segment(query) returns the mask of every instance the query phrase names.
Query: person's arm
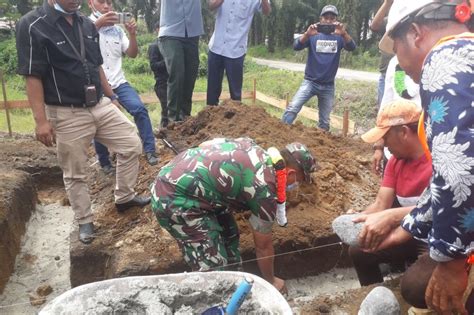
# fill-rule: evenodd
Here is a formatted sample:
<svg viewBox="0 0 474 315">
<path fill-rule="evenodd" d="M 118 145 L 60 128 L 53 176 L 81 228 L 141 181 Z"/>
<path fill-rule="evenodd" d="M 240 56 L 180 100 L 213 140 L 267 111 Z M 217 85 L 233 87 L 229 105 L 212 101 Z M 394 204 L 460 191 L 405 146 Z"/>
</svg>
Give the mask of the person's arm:
<svg viewBox="0 0 474 315">
<path fill-rule="evenodd" d="M 380 140 L 374 143 L 373 147 L 372 166 L 372 170 L 375 174 L 380 175 L 382 175 L 383 160 L 384 154 L 383 150 L 384 148 L 384 141 L 382 137 Z"/>
<path fill-rule="evenodd" d="M 453 312 L 457 314 L 468 315 L 467 311 L 463 304 L 463 295 L 466 289 L 468 282 L 468 274 L 466 268 L 466 259 L 456 259 L 446 262 L 442 262 L 438 263 L 433 272 L 425 292 L 425 300 L 429 308 L 434 310 L 440 314 L 452 314 Z"/>
<path fill-rule="evenodd" d="M 99 66 L 99 74 L 101 82 L 101 85 L 104 92 L 104 95 L 112 99 L 115 94 L 112 89 L 109 83 L 108 82 L 102 67 L 103 66 Z M 118 100 L 116 99 L 115 99 L 111 102 L 120 108 L 120 104 Z"/>
<path fill-rule="evenodd" d="M 370 29 L 374 32 L 380 32 L 383 30 L 384 26 L 384 20 L 388 13 L 392 5 L 393 1 L 394 0 L 384 0 L 384 2 L 376 13 L 374 17 L 370 26 Z"/>
<path fill-rule="evenodd" d="M 274 250 L 272 242 L 272 233 L 262 233 L 257 231 L 252 228 L 252 231 L 255 245 L 257 261 L 258 266 L 263 278 L 273 285 L 277 290 L 282 291 L 286 289 L 284 280 L 274 276 Z"/>
<path fill-rule="evenodd" d="M 365 214 L 369 214 L 381 211 L 386 209 L 391 208 L 392 205 L 395 199 L 395 191 L 393 188 L 385 187 L 380 187 L 375 200 L 373 203 L 366 207 L 366 209 L 361 213 Z"/>
<path fill-rule="evenodd" d="M 94 25 L 95 25 L 97 30 L 98 30 L 103 27 L 107 26 L 111 26 L 116 24 L 117 22 L 118 24 L 118 17 L 116 13 L 117 12 L 111 11 L 100 16 L 100 17 L 95 20 Z"/>
<path fill-rule="evenodd" d="M 162 70 L 166 70 L 166 65 L 164 59 L 161 54 L 159 50 L 159 48 L 157 44 L 151 44 L 149 47 L 148 54 L 149 58 L 150 66 L 153 72 L 154 72 Z"/>
<path fill-rule="evenodd" d="M 364 222 L 364 225 L 359 235 L 359 245 L 362 249 L 370 251 L 375 251 L 384 240 L 390 232 L 400 225 L 401 220 L 415 207 L 414 206 L 393 208 L 367 215 L 360 215 L 353 219 L 354 224 Z"/>
<path fill-rule="evenodd" d="M 52 146 L 55 142 L 55 134 L 54 130 L 48 120 L 46 116 L 45 110 L 44 99 L 43 84 L 40 78 L 35 76 L 26 76 L 26 89 L 28 100 L 32 110 L 36 126 L 35 129 L 36 138 L 41 142 L 47 146 Z"/>
<path fill-rule="evenodd" d="M 225 0 L 209 0 L 208 3 L 209 10 L 213 11 L 220 7 L 224 1 Z"/>
<path fill-rule="evenodd" d="M 294 50 L 301 50 L 307 47 L 308 47 L 309 39 L 310 37 L 318 34 L 317 28 L 316 24 L 311 24 L 303 35 L 296 39 L 295 38 L 294 44 L 293 46 Z"/>
<path fill-rule="evenodd" d="M 270 0 L 262 0 L 262 13 L 266 16 L 270 15 L 271 11 L 271 9 Z"/>
<path fill-rule="evenodd" d="M 126 28 L 129 35 L 129 42 L 128 47 L 125 52 L 127 56 L 131 58 L 135 58 L 138 54 L 138 47 L 136 35 L 137 26 L 135 21 L 133 18 L 131 21 L 125 24 L 125 28 Z"/>
</svg>

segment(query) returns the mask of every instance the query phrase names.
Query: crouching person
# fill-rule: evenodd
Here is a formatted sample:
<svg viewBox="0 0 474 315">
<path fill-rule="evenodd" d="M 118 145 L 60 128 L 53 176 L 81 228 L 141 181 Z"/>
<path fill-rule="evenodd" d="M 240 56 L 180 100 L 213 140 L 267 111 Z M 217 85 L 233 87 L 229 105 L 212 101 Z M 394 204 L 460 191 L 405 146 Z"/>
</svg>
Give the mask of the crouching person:
<svg viewBox="0 0 474 315">
<path fill-rule="evenodd" d="M 161 169 L 151 189 L 152 195 L 152 208 L 161 226 L 167 230 L 177 241 L 183 253 L 185 261 L 195 270 L 223 269 L 226 265 L 240 266 L 241 258 L 239 250 L 239 230 L 231 212 L 250 210 L 251 214 L 249 220 L 254 239 L 259 268 L 263 277 L 281 291 L 286 290 L 285 282 L 274 275 L 274 251 L 272 243 L 272 226 L 276 216 L 280 225 L 285 225 L 285 191 L 288 186 L 311 181 L 310 173 L 315 170 L 316 162 L 314 158 L 304 145 L 297 143 L 290 144 L 280 151 L 273 147 L 265 151 L 249 138 L 215 139 L 181 153 Z"/>
</svg>

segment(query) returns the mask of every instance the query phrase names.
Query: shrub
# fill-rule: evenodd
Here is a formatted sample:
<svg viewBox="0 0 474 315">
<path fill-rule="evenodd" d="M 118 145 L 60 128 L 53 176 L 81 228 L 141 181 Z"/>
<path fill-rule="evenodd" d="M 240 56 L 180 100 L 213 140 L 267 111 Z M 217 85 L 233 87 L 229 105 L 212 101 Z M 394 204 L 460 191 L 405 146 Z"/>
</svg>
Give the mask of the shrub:
<svg viewBox="0 0 474 315">
<path fill-rule="evenodd" d="M 16 72 L 18 62 L 17 57 L 16 42 L 14 36 L 8 39 L 0 42 L 0 69 L 4 71 L 7 74 L 15 74 Z"/>
</svg>

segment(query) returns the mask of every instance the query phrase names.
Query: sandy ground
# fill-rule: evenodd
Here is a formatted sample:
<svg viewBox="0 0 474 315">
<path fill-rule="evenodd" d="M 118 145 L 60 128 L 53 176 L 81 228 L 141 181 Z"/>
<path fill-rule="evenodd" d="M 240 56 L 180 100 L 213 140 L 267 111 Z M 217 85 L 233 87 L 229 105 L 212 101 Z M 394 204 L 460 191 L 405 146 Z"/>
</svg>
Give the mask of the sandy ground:
<svg viewBox="0 0 474 315">
<path fill-rule="evenodd" d="M 41 307 L 32 306 L 30 302 L 30 296 L 40 285 L 50 285 L 54 291 L 47 296 L 47 302 L 70 288 L 69 273 L 70 262 L 69 257 L 69 236 L 72 228 L 73 214 L 71 208 L 62 206 L 58 203 L 45 205 L 39 205 L 27 224 L 27 229 L 22 241 L 22 248 L 16 260 L 14 273 L 10 278 L 4 292 L 0 297 L 0 314 L 35 314 Z"/>
<path fill-rule="evenodd" d="M 73 219 L 73 213 L 70 207 L 65 207 L 57 203 L 46 205 L 38 205 L 27 225 L 27 231 L 22 241 L 22 249 L 16 260 L 15 271 L 5 289 L 4 294 L 0 296 L 0 314 L 36 314 L 42 306 L 32 306 L 30 302 L 30 296 L 40 285 L 50 285 L 54 291 L 47 297 L 47 302 L 70 288 L 69 275 L 69 236 L 71 231 Z M 288 294 L 287 298 L 294 311 L 298 315 L 300 305 L 309 301 L 319 295 L 336 293 L 359 287 L 354 269 L 334 269 L 318 276 L 287 280 Z"/>
</svg>

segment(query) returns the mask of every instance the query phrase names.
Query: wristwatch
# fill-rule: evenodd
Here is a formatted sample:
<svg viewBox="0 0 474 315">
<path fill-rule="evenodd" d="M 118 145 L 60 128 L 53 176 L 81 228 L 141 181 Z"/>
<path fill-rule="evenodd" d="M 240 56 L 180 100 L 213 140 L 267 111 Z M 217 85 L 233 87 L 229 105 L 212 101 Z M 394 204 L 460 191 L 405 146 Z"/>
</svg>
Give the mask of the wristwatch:
<svg viewBox="0 0 474 315">
<path fill-rule="evenodd" d="M 118 100 L 118 95 L 117 94 L 113 94 L 113 95 L 109 97 L 112 102 L 116 100 Z"/>
<path fill-rule="evenodd" d="M 378 150 L 382 150 L 385 148 L 383 147 L 385 146 L 381 145 L 374 144 L 372 147 L 374 151 Z"/>
</svg>

